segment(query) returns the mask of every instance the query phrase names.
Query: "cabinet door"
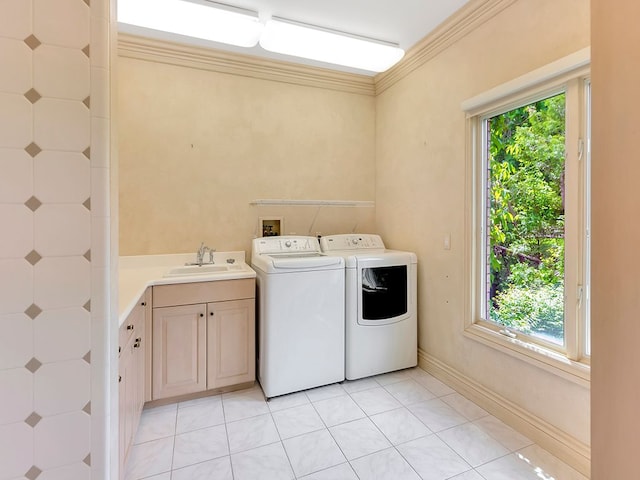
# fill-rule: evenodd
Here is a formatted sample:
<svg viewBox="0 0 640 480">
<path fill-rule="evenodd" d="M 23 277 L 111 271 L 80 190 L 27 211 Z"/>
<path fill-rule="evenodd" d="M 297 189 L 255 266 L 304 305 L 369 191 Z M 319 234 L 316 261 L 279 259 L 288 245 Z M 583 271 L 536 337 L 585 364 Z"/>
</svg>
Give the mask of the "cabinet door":
<svg viewBox="0 0 640 480">
<path fill-rule="evenodd" d="M 202 391 L 206 389 L 206 308 L 204 304 L 173 307 L 154 308 L 152 321 L 153 339 L 152 365 L 153 375 L 153 400 Z"/>
<path fill-rule="evenodd" d="M 216 388 L 253 381 L 255 377 L 255 324 L 254 299 L 229 301 L 212 303 L 207 304 L 208 316 L 207 321 L 208 349 L 207 382 L 208 388 Z"/>
<path fill-rule="evenodd" d="M 135 396 L 137 377 L 135 369 L 133 349 L 133 343 L 130 342 L 122 348 L 119 360 L 119 453 L 120 463 L 120 478 L 124 480 L 124 471 L 130 445 L 134 434 L 135 422 L 134 408 L 135 404 Z"/>
</svg>

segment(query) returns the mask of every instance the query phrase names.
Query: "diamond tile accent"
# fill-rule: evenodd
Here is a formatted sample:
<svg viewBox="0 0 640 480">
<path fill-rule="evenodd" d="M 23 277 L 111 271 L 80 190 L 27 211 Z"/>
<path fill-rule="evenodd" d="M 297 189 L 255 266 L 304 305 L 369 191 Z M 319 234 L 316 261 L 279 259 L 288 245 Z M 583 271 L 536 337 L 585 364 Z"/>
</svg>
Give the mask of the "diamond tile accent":
<svg viewBox="0 0 640 480">
<path fill-rule="evenodd" d="M 84 105 L 88 108 L 90 109 L 90 96 L 86 97 L 83 101 Z"/>
<path fill-rule="evenodd" d="M 39 154 L 42 150 L 36 143 L 32 142 L 26 148 L 25 146 L 25 151 L 32 157 L 34 157 Z"/>
<path fill-rule="evenodd" d="M 29 89 L 24 95 L 27 100 L 33 104 L 37 102 L 42 96 L 33 88 Z"/>
<path fill-rule="evenodd" d="M 40 47 L 41 43 L 38 38 L 34 35 L 30 35 L 30 36 L 24 39 L 24 43 L 30 48 L 34 51 L 39 45 Z"/>
<path fill-rule="evenodd" d="M 42 204 L 43 203 L 34 196 L 32 196 L 25 202 L 25 206 L 26 206 L 31 210 L 35 212 Z"/>
<path fill-rule="evenodd" d="M 83 408 L 82 410 L 89 415 L 91 415 L 91 402 L 88 402 Z"/>
<path fill-rule="evenodd" d="M 83 460 L 83 461 L 86 465 L 91 466 L 91 454 L 88 454 Z"/>
<path fill-rule="evenodd" d="M 39 262 L 42 258 L 42 257 L 37 251 L 33 250 L 24 258 L 32 265 L 34 265 Z"/>
<path fill-rule="evenodd" d="M 83 306 L 83 308 L 89 312 L 91 311 L 91 302 L 89 299 Z"/>
<path fill-rule="evenodd" d="M 42 309 L 35 304 L 32 304 L 26 309 L 24 313 L 29 316 L 32 320 L 36 318 L 41 312 L 42 314 Z"/>
<path fill-rule="evenodd" d="M 90 262 L 91 260 L 91 251 L 90 249 L 83 255 L 86 260 Z"/>
<path fill-rule="evenodd" d="M 82 51 L 89 59 L 90 55 L 90 45 L 86 45 L 82 50 Z"/>
<path fill-rule="evenodd" d="M 89 364 L 91 363 L 91 351 L 89 351 L 82 357 L 85 362 Z"/>
<path fill-rule="evenodd" d="M 25 419 L 25 423 L 26 423 L 33 428 L 37 425 L 42 418 L 43 417 L 38 414 L 39 413 L 33 412 Z"/>
<path fill-rule="evenodd" d="M 25 365 L 25 368 L 31 372 L 31 373 L 35 373 L 42 365 L 42 363 L 34 357 Z"/>
<path fill-rule="evenodd" d="M 24 476 L 28 479 L 31 480 L 35 480 L 42 472 L 43 471 L 34 465 L 26 472 Z"/>
<path fill-rule="evenodd" d="M 91 158 L 90 155 L 90 147 L 87 147 L 82 153 L 89 159 Z"/>
<path fill-rule="evenodd" d="M 84 201 L 86 202 L 83 202 L 83 206 L 88 210 L 91 210 L 91 200 L 90 198 L 86 198 L 88 199 Z"/>
</svg>

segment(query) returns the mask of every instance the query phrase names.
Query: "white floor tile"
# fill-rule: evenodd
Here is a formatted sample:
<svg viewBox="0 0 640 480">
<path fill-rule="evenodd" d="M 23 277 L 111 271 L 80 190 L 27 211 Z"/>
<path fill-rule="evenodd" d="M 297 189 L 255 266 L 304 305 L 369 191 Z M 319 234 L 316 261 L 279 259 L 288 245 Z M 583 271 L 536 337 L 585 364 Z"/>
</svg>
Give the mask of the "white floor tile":
<svg viewBox="0 0 640 480">
<path fill-rule="evenodd" d="M 181 401 L 177 404 L 178 409 L 187 408 L 200 405 L 221 402 L 222 396 L 220 395 L 213 395 L 211 396 L 206 396 L 189 400 Z"/>
<path fill-rule="evenodd" d="M 442 396 L 441 399 L 459 413 L 469 420 L 474 421 L 489 415 L 490 414 L 474 403 L 458 393 L 454 393 L 446 396 Z"/>
<path fill-rule="evenodd" d="M 345 462 L 346 460 L 336 443 L 327 430 L 321 430 L 282 441 L 296 476 L 304 476 Z"/>
<path fill-rule="evenodd" d="M 201 429 L 186 433 L 176 435 L 175 442 L 173 464 L 173 468 L 177 469 L 205 461 L 224 456 L 229 454 L 229 450 L 225 425 L 220 425 Z"/>
<path fill-rule="evenodd" d="M 233 475 L 231 466 L 230 457 L 226 456 L 216 459 L 200 463 L 172 471 L 171 480 L 233 480 Z"/>
<path fill-rule="evenodd" d="M 223 395 L 222 399 L 225 421 L 230 422 L 269 413 L 269 408 L 262 392 L 259 388 L 250 389 Z"/>
<path fill-rule="evenodd" d="M 136 480 L 166 472 L 171 471 L 174 443 L 174 437 L 168 437 L 132 446 L 129 456 L 126 471 L 126 480 Z"/>
<path fill-rule="evenodd" d="M 403 443 L 432 434 L 431 430 L 418 420 L 406 407 L 397 409 L 371 416 L 370 418 L 393 445 L 397 445 Z"/>
<path fill-rule="evenodd" d="M 401 406 L 401 405 L 388 391 L 381 387 L 380 387 L 357 392 L 351 395 L 354 400 L 367 415 L 374 415 L 378 413 L 395 409 Z"/>
<path fill-rule="evenodd" d="M 356 472 L 360 480 L 420 480 L 419 476 L 401 455 L 395 449 L 391 448 L 352 461 L 352 466 Z"/>
<path fill-rule="evenodd" d="M 533 444 L 533 443 L 530 439 L 516 431 L 495 417 L 491 416 L 487 416 L 473 422 L 473 423 L 487 433 L 510 451 L 515 451 L 517 450 Z"/>
<path fill-rule="evenodd" d="M 350 465 L 348 463 L 344 463 L 330 468 L 300 478 L 306 480 L 358 480 L 357 476 Z"/>
<path fill-rule="evenodd" d="M 196 403 L 184 404 L 180 404 L 177 414 L 176 433 L 180 434 L 202 428 L 219 425 L 225 423 L 221 397 L 218 396 L 205 399 L 198 399 Z"/>
<path fill-rule="evenodd" d="M 470 423 L 466 423 L 438 433 L 438 437 L 442 440 L 473 467 L 478 466 L 505 455 L 510 452 L 506 448 L 474 424 Z"/>
<path fill-rule="evenodd" d="M 314 407 L 326 425 L 329 427 L 357 419 L 365 417 L 365 413 L 361 410 L 351 397 L 347 395 L 341 396 L 320 401 L 314 403 Z"/>
<path fill-rule="evenodd" d="M 232 455 L 231 458 L 235 480 L 289 480 L 295 478 L 288 459 L 284 449 L 282 443 L 276 443 L 265 446 Z"/>
<path fill-rule="evenodd" d="M 258 416 L 234 422 L 227 423 L 227 431 L 230 453 L 235 453 L 255 448 L 280 441 L 279 435 L 270 413 Z"/>
<path fill-rule="evenodd" d="M 349 381 L 345 381 L 342 386 L 346 392 L 351 394 L 356 392 L 378 387 L 381 385 L 373 378 L 364 378 L 356 380 Z"/>
<path fill-rule="evenodd" d="M 451 478 L 451 479 L 448 480 L 485 480 L 483 477 L 474 470 L 471 470 Z"/>
<path fill-rule="evenodd" d="M 153 411 L 144 411 L 141 417 L 138 429 L 135 437 L 134 444 L 138 444 L 166 437 L 173 437 L 176 432 L 176 409 L 160 410 L 156 413 L 149 413 Z"/>
<path fill-rule="evenodd" d="M 305 392 L 297 392 L 281 396 L 270 399 L 267 403 L 269 408 L 271 412 L 274 412 L 310 403 L 310 402 Z"/>
<path fill-rule="evenodd" d="M 576 471 L 438 380 L 418 367 L 384 375 L 336 384 L 274 398 L 267 403 L 259 386 L 236 392 L 145 409 L 128 462 L 126 480 L 290 480 L 296 478 L 311 480 L 530 480 L 588 480 Z"/>
<path fill-rule="evenodd" d="M 429 428 L 433 431 L 436 432 L 462 424 L 467 422 L 467 419 L 459 414 L 446 404 L 439 399 L 433 399 L 428 401 L 413 404 L 407 407 L 413 414 Z"/>
<path fill-rule="evenodd" d="M 441 440 L 436 435 L 432 435 L 397 446 L 398 450 L 411 466 L 413 467 L 423 480 L 443 480 L 472 469 L 471 466 L 466 462 Z"/>
<path fill-rule="evenodd" d="M 311 404 L 307 404 L 271 413 L 281 438 L 284 439 L 323 429 L 325 425 L 319 415 Z"/>
<path fill-rule="evenodd" d="M 410 378 L 409 370 L 400 370 L 384 374 L 378 375 L 372 378 L 378 382 L 381 386 L 385 386 L 394 383 Z"/>
<path fill-rule="evenodd" d="M 387 385 L 385 389 L 403 405 L 408 405 L 432 399 L 435 397 L 431 392 L 411 378 L 403 381 Z"/>
<path fill-rule="evenodd" d="M 422 373 L 418 373 L 414 374 L 413 378 L 419 383 L 429 390 L 433 394 L 438 397 L 451 394 L 456 392 L 450 387 L 426 372 Z"/>
<path fill-rule="evenodd" d="M 315 402 L 347 394 L 340 384 L 332 384 L 325 386 L 316 388 L 304 391 L 311 402 Z"/>
<path fill-rule="evenodd" d="M 557 480 L 586 480 L 588 479 L 535 444 L 481 466 L 476 469 L 486 480 L 538 480 L 542 479 Z"/>
<path fill-rule="evenodd" d="M 382 434 L 371 420 L 367 418 L 346 423 L 330 428 L 329 430 L 340 448 L 348 460 L 352 460 L 390 447 L 391 445 L 384 435 Z"/>
</svg>

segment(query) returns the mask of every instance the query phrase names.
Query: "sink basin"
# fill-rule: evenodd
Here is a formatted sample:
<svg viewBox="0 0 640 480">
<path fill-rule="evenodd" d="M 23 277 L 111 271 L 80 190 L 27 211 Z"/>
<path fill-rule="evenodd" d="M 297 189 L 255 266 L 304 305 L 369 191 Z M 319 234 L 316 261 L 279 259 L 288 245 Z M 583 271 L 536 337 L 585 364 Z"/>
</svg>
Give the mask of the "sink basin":
<svg viewBox="0 0 640 480">
<path fill-rule="evenodd" d="M 219 273 L 225 273 L 233 270 L 237 270 L 237 266 L 233 265 L 188 265 L 179 267 L 172 268 L 164 275 L 165 277 L 176 276 L 206 275 L 209 275 Z"/>
</svg>

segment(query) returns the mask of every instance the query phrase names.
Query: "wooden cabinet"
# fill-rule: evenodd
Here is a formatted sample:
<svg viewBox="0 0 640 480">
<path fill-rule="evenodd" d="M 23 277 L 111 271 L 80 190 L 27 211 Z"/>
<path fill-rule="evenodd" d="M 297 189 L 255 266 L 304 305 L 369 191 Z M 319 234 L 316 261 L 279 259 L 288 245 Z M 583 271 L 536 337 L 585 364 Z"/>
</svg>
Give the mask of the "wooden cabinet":
<svg viewBox="0 0 640 480">
<path fill-rule="evenodd" d="M 208 303 L 207 332 L 208 355 L 207 362 L 207 388 L 219 388 L 249 382 L 255 380 L 255 315 L 254 300 L 240 300 Z"/>
<path fill-rule="evenodd" d="M 246 279 L 153 286 L 153 312 L 152 399 L 156 400 L 230 386 L 255 381 L 255 279 Z"/>
<path fill-rule="evenodd" d="M 120 477 L 124 479 L 124 467 L 140 418 L 145 399 L 145 378 L 147 339 L 145 331 L 147 317 L 148 317 L 150 289 L 147 289 L 120 328 L 119 337 L 119 442 Z"/>
<path fill-rule="evenodd" d="M 158 399 L 198 392 L 206 389 L 206 305 L 198 304 L 180 306 L 153 308 L 153 399 Z"/>
</svg>

